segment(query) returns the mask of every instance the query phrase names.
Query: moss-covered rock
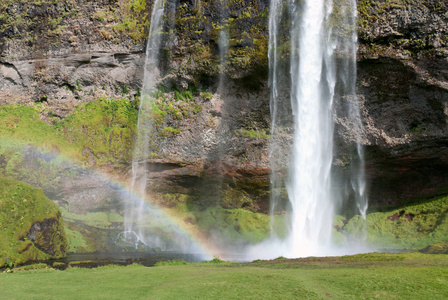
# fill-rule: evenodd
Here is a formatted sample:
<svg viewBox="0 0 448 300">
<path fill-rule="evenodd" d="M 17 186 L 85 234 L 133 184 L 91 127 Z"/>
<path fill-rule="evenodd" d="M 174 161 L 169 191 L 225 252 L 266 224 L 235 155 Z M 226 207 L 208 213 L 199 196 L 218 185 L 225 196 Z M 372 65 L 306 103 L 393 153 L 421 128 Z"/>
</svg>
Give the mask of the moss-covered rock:
<svg viewBox="0 0 448 300">
<path fill-rule="evenodd" d="M 339 230 L 349 237 L 364 238 L 370 246 L 382 249 L 399 249 L 416 250 L 425 249 L 424 251 L 430 253 L 442 253 L 446 252 L 446 244 L 448 241 L 448 221 L 447 217 L 448 209 L 448 196 L 434 198 L 423 199 L 405 204 L 399 207 L 382 212 L 373 212 L 367 215 L 366 220 L 358 215 L 350 219 L 338 224 Z"/>
<path fill-rule="evenodd" d="M 42 191 L 24 183 L 0 176 L 0 266 L 10 266 L 23 263 L 30 260 L 40 260 L 64 257 L 68 247 L 60 210 L 57 205 L 47 198 Z"/>
</svg>

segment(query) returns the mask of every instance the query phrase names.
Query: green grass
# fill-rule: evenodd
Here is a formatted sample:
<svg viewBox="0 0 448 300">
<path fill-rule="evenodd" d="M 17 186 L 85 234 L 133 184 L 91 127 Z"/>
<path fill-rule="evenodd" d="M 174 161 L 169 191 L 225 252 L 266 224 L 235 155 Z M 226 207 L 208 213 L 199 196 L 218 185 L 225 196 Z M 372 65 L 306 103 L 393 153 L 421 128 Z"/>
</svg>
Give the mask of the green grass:
<svg viewBox="0 0 448 300">
<path fill-rule="evenodd" d="M 443 255 L 407 254 L 393 254 L 400 259 L 390 259 L 390 254 L 371 254 L 340 258 L 310 258 L 290 260 L 259 261 L 252 263 L 186 264 L 169 265 L 150 268 L 134 265 L 125 267 L 109 266 L 92 269 L 69 268 L 65 271 L 43 269 L 26 271 L 9 274 L 0 274 L 0 288 L 5 299 L 39 298 L 52 299 L 216 299 L 382 299 L 445 299 L 448 294 L 448 257 Z"/>
<path fill-rule="evenodd" d="M 37 107 L 34 107 L 15 105 L 0 107 L 0 138 L 3 142 L 1 144 L 3 148 L 7 146 L 12 148 L 15 147 L 20 147 L 26 144 L 32 144 L 37 146 L 44 151 L 63 151 L 68 156 L 76 156 L 74 152 L 80 152 L 78 147 L 65 140 L 59 132 L 52 126 L 44 122 L 39 119 L 39 112 Z"/>
</svg>

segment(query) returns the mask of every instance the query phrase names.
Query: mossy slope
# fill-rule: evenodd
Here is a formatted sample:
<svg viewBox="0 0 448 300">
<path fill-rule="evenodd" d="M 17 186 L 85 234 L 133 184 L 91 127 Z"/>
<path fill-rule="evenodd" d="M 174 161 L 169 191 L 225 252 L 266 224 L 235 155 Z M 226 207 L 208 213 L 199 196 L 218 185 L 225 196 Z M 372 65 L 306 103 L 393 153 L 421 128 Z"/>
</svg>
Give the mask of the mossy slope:
<svg viewBox="0 0 448 300">
<path fill-rule="evenodd" d="M 4 177 L 0 177 L 0 266 L 19 264 L 31 260 L 38 260 L 64 257 L 67 249 L 67 241 L 62 223 L 61 213 L 57 205 L 47 198 L 42 191 L 24 183 Z"/>
<path fill-rule="evenodd" d="M 448 196 L 443 196 L 432 199 L 424 199 L 418 202 L 411 203 L 398 208 L 383 212 L 376 212 L 368 214 L 365 221 L 361 216 L 356 216 L 350 219 L 342 228 L 342 232 L 349 236 L 366 236 L 366 241 L 372 246 L 385 249 L 396 249 L 419 250 L 434 244 L 442 244 L 448 242 Z"/>
<path fill-rule="evenodd" d="M 62 164 L 57 157 L 73 160 L 84 166 L 103 166 L 113 164 L 117 166 L 121 163 L 127 163 L 130 158 L 130 154 L 133 147 L 133 137 L 137 120 L 137 109 L 126 99 L 119 99 L 113 100 L 101 98 L 93 102 L 80 104 L 72 115 L 65 119 L 58 122 L 52 126 L 40 120 L 40 114 L 45 108 L 38 105 L 34 106 L 21 106 L 17 105 L 0 107 L 0 154 L 2 158 L 0 167 L 0 171 L 6 176 L 17 178 L 44 187 L 44 182 L 36 182 L 37 178 L 27 178 L 36 174 L 41 174 L 46 181 L 56 166 Z M 29 168 L 29 162 L 25 161 L 27 156 L 25 150 L 32 148 L 41 152 L 52 153 L 51 157 L 40 157 L 39 162 L 31 172 L 25 172 L 24 168 Z"/>
</svg>

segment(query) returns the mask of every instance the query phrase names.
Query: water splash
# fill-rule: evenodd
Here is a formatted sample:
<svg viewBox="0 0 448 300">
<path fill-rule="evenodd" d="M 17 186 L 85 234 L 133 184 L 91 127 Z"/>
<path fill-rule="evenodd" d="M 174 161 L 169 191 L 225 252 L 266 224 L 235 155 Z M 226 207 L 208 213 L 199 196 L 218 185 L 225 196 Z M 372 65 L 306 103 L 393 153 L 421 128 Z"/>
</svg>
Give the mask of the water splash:
<svg viewBox="0 0 448 300">
<path fill-rule="evenodd" d="M 270 150 L 272 174 L 271 219 L 273 224 L 275 212 L 278 208 L 282 183 L 278 171 L 282 162 L 278 159 L 280 151 L 279 138 L 287 121 L 280 111 L 284 105 L 279 91 L 286 85 L 279 85 L 284 72 L 279 66 L 282 45 L 285 41 L 281 27 L 284 14 L 290 19 L 290 62 L 289 74 L 290 80 L 289 95 L 293 121 L 293 142 L 291 146 L 288 178 L 285 183 L 287 193 L 290 219 L 287 223 L 288 235 L 283 239 L 278 237 L 272 225 L 272 239 L 265 243 L 271 250 L 270 258 L 280 255 L 291 257 L 314 255 L 330 255 L 332 251 L 332 225 L 336 207 L 339 200 L 337 195 L 342 194 L 335 185 L 332 178 L 334 121 L 334 113 L 333 100 L 346 101 L 347 119 L 352 126 L 351 131 L 355 132 L 356 156 L 352 161 L 349 179 L 358 210 L 364 217 L 367 209 L 367 199 L 365 193 L 365 187 L 363 151 L 360 141 L 362 126 L 355 88 L 357 39 L 356 32 L 356 2 L 352 0 L 320 0 L 290 1 L 286 3 L 280 0 L 271 0 L 269 22 L 269 47 L 268 51 L 270 71 L 272 134 L 272 145 Z M 335 253 L 341 253 L 339 248 Z"/>
</svg>

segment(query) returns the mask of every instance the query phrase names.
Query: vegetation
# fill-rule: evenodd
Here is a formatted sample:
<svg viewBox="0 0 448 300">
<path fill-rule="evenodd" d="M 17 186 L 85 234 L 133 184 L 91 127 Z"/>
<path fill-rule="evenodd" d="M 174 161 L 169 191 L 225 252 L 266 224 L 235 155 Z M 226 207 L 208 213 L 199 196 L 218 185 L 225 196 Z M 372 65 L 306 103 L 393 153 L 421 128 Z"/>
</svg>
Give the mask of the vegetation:
<svg viewBox="0 0 448 300">
<path fill-rule="evenodd" d="M 1 171 L 2 175 L 21 180 L 34 185 L 43 188 L 53 185 L 58 180 L 56 175 L 61 168 L 65 168 L 62 156 L 76 158 L 80 157 L 82 149 L 77 145 L 71 144 L 60 135 L 55 128 L 39 120 L 39 114 L 35 108 L 22 106 L 5 106 L 0 108 L 0 155 L 2 158 L 2 166 Z"/>
<path fill-rule="evenodd" d="M 20 155 L 28 145 L 43 153 L 53 153 L 53 157 L 40 160 L 40 164 L 31 176 L 43 175 L 45 179 L 49 177 L 48 170 L 44 171 L 43 168 L 54 170 L 60 162 L 57 157 L 63 157 L 71 159 L 85 165 L 94 165 L 101 166 L 111 164 L 127 163 L 130 158 L 137 119 L 137 111 L 127 99 L 107 99 L 103 98 L 93 102 L 80 104 L 72 115 L 52 126 L 39 119 L 39 107 L 17 106 L 6 106 L 0 107 L 0 138 L 3 142 L 0 146 L 0 154 L 3 154 L 7 163 L 5 175 L 16 178 L 32 172 L 24 172 L 25 165 L 24 156 Z M 30 183 L 36 180 L 25 180 Z"/>
<path fill-rule="evenodd" d="M 444 196 L 431 199 L 424 199 L 406 204 L 400 207 L 384 212 L 376 212 L 368 214 L 366 220 L 358 216 L 352 218 L 343 226 L 341 231 L 348 236 L 366 236 L 366 241 L 372 246 L 385 249 L 398 249 L 417 250 L 422 249 L 432 244 L 441 244 L 448 242 L 448 196 Z"/>
<path fill-rule="evenodd" d="M 342 257 L 310 258 L 290 260 L 257 261 L 252 263 L 185 264 L 180 261 L 174 264 L 149 268 L 134 264 L 126 267 L 108 266 L 93 269 L 69 268 L 65 271 L 46 269 L 31 270 L 8 274 L 0 274 L 0 287 L 5 298 L 25 298 L 30 296 L 38 298 L 57 299 L 101 298 L 116 299 L 128 298 L 137 299 L 150 297 L 156 299 L 237 299 L 241 298 L 288 299 L 324 299 L 328 298 L 345 299 L 445 299 L 448 292 L 448 258 L 443 255 L 426 255 L 414 253 L 390 254 L 375 253 Z"/>
<path fill-rule="evenodd" d="M 270 137 L 270 135 L 266 133 L 266 130 L 253 130 L 241 129 L 235 132 L 238 134 L 238 135 L 252 139 L 269 139 Z"/>
<path fill-rule="evenodd" d="M 23 263 L 29 260 L 39 260 L 53 258 L 59 258 L 65 256 L 67 244 L 60 211 L 57 205 L 47 198 L 42 191 L 24 183 L 11 179 L 0 177 L 0 267 L 5 266 L 10 266 Z M 40 229 L 30 234 L 32 228 L 36 224 Z M 48 225 L 51 228 L 43 228 Z"/>
<path fill-rule="evenodd" d="M 120 11 L 122 15 L 122 22 L 114 26 L 115 29 L 130 36 L 135 42 L 143 42 L 146 37 L 149 30 L 149 25 L 151 13 L 146 0 L 125 0 L 120 2 Z"/>
<path fill-rule="evenodd" d="M 181 131 L 179 127 L 182 120 L 189 118 L 193 118 L 202 111 L 202 105 L 197 104 L 199 94 L 196 88 L 192 87 L 185 89 L 179 90 L 175 88 L 169 89 L 162 85 L 159 85 L 154 93 L 150 95 L 143 95 L 141 100 L 144 108 L 140 110 L 143 120 L 148 123 L 145 127 L 150 127 L 152 132 L 148 132 L 145 134 L 153 135 L 155 139 L 158 135 L 165 137 L 175 136 Z"/>
<path fill-rule="evenodd" d="M 133 135 L 136 134 L 137 110 L 127 99 L 113 99 L 101 98 L 94 102 L 80 104 L 72 115 L 58 123 L 55 127 L 63 137 L 71 143 L 81 146 L 83 154 L 82 161 L 86 163 L 93 159 L 96 165 L 100 165 L 127 163 L 131 158 L 131 153 L 133 146 Z"/>
<path fill-rule="evenodd" d="M 270 217 L 266 215 L 252 212 L 244 209 L 226 209 L 219 207 L 211 207 L 206 210 L 197 205 L 180 204 L 174 208 L 173 216 L 180 218 L 192 225 L 191 231 L 198 230 L 204 235 L 217 240 L 236 242 L 246 242 L 257 243 L 268 237 L 270 228 Z"/>
</svg>

